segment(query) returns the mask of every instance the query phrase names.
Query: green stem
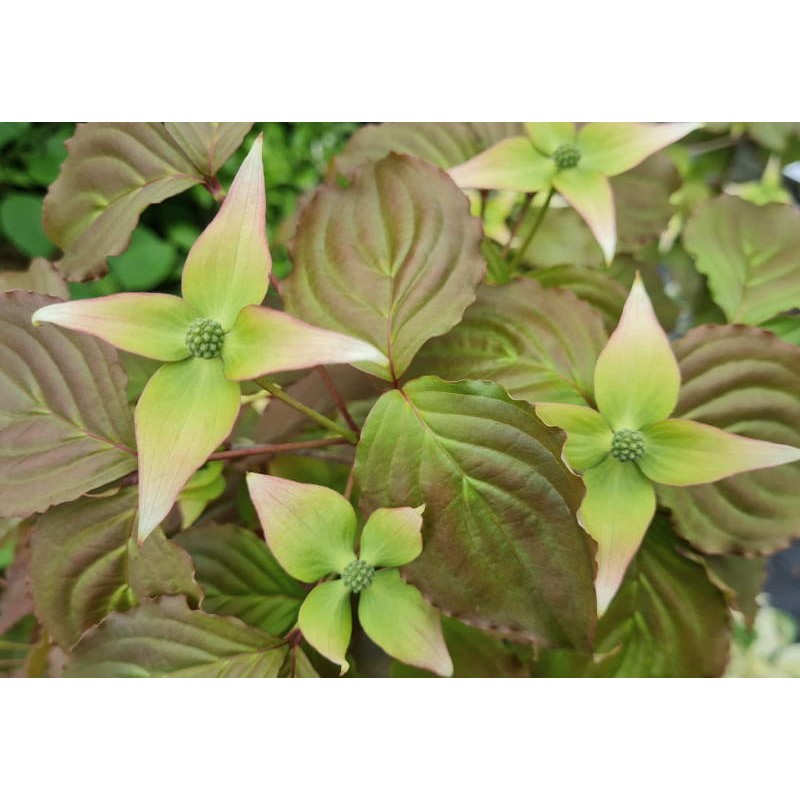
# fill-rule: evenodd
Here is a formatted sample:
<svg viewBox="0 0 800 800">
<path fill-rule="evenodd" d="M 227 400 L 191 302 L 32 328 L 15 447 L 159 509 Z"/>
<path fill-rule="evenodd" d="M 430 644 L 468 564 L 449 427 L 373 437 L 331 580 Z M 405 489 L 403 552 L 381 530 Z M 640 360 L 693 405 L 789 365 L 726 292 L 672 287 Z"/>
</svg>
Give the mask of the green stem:
<svg viewBox="0 0 800 800">
<path fill-rule="evenodd" d="M 336 433 L 352 444 L 356 444 L 358 440 L 357 434 L 341 426 L 337 423 L 302 403 L 284 391 L 278 386 L 264 378 L 259 378 L 254 381 L 275 397 L 321 425 Z"/>
<path fill-rule="evenodd" d="M 528 234 L 521 246 L 517 251 L 510 265 L 510 272 L 513 274 L 519 266 L 530 244 L 541 225 L 548 209 L 555 190 L 551 187 L 542 206 L 541 206 Z"/>
</svg>

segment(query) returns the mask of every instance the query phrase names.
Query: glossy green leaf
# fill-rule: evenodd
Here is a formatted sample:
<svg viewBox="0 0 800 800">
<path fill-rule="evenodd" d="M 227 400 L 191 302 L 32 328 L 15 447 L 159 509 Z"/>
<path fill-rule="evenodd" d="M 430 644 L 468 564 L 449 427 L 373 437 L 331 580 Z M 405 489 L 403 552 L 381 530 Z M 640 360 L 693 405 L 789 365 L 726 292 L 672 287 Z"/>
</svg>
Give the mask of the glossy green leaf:
<svg viewBox="0 0 800 800">
<path fill-rule="evenodd" d="M 284 572 L 264 543 L 251 532 L 233 525 L 206 524 L 183 532 L 173 540 L 190 554 L 197 570 L 197 578 L 204 590 L 203 610 L 210 613 L 234 616 L 255 627 L 261 628 L 276 636 L 284 635 L 296 622 L 299 608 L 306 595 L 305 588 Z"/>
<path fill-rule="evenodd" d="M 22 289 L 44 295 L 48 295 L 66 300 L 69 296 L 69 291 L 66 283 L 55 270 L 50 262 L 43 258 L 34 258 L 26 271 L 0 271 L 0 292 L 16 289 Z"/>
<path fill-rule="evenodd" d="M 86 492 L 117 479 L 135 470 L 133 422 L 125 394 L 125 376 L 112 348 L 90 336 L 63 330 L 54 326 L 32 327 L 31 314 L 51 303 L 52 299 L 26 292 L 13 291 L 0 295 L 0 507 L 4 516 L 24 516 L 47 509 L 50 505 L 75 499 Z"/>
<path fill-rule="evenodd" d="M 417 588 L 404 582 L 397 569 L 386 569 L 376 573 L 370 586 L 360 593 L 358 605 L 359 620 L 366 634 L 387 653 L 400 661 L 428 670 L 445 677 L 452 675 L 453 665 L 443 638 L 439 613 L 425 600 Z"/>
<path fill-rule="evenodd" d="M 621 584 L 631 560 L 637 551 L 654 514 L 656 506 L 655 492 L 651 483 L 633 463 L 621 462 L 609 455 L 603 462 L 583 473 L 583 480 L 586 487 L 586 496 L 580 508 L 579 517 L 582 525 L 597 543 L 597 569 L 596 584 L 598 611 L 601 615 L 606 610 Z"/>
<path fill-rule="evenodd" d="M 465 162 L 449 169 L 449 175 L 461 189 L 483 189 L 508 190 L 522 192 L 536 192 L 549 186 L 555 172 L 555 165 L 552 159 L 539 152 L 526 136 L 518 136 L 503 140 Z"/>
<path fill-rule="evenodd" d="M 684 137 L 700 126 L 696 123 L 667 123 L 663 124 L 600 122 L 592 122 L 582 128 L 578 134 L 578 145 L 581 151 L 581 168 L 588 170 L 595 170 L 607 176 L 613 176 L 633 168 L 649 156 Z"/>
<path fill-rule="evenodd" d="M 350 139 L 341 154 L 337 155 L 333 162 L 334 170 L 340 173 L 348 173 L 365 161 L 378 161 L 392 152 L 416 156 L 436 166 L 445 169 L 461 164 L 496 143 L 508 137 L 523 134 L 521 123 L 505 122 L 393 122 L 361 127 Z"/>
<path fill-rule="evenodd" d="M 309 594 L 300 608 L 298 625 L 306 640 L 325 657 L 340 666 L 340 674 L 344 674 L 349 668 L 346 655 L 352 632 L 352 615 L 350 603 L 350 593 L 342 581 L 337 579 L 317 585 Z"/>
<path fill-rule="evenodd" d="M 644 429 L 645 451 L 638 463 L 642 471 L 653 481 L 673 486 L 686 486 L 713 482 L 738 473 L 777 466 L 800 460 L 800 448 L 753 439 L 741 436 L 690 420 L 669 419 Z"/>
<path fill-rule="evenodd" d="M 232 330 L 224 337 L 223 354 L 226 375 L 233 380 L 247 380 L 271 373 L 309 368 L 318 365 L 344 363 L 373 363 L 375 369 L 386 369 L 388 361 L 381 351 L 369 343 L 338 332 L 316 327 L 277 310 L 256 306 L 250 306 L 240 311 Z"/>
<path fill-rule="evenodd" d="M 166 122 L 166 129 L 198 170 L 205 176 L 213 177 L 217 172 L 242 143 L 245 136 L 252 127 L 252 123 L 242 122 Z"/>
<path fill-rule="evenodd" d="M 580 482 L 560 460 L 561 438 L 541 424 L 529 405 L 511 400 L 501 388 L 486 382 L 447 383 L 437 378 L 420 378 L 382 396 L 369 414 L 357 452 L 356 472 L 364 509 L 425 504 L 422 555 L 403 572 L 438 607 L 479 627 L 499 629 L 536 642 L 588 647 L 595 617 L 592 552 L 589 539 L 576 524 L 575 515 L 583 494 Z"/>
<path fill-rule="evenodd" d="M 162 366 L 148 383 L 137 405 L 135 419 L 138 450 L 140 498 L 139 537 L 143 540 L 168 514 L 178 495 L 192 475 L 230 434 L 240 408 L 240 386 L 224 378 L 221 359 L 190 358 L 184 361 Z"/>
<path fill-rule="evenodd" d="M 18 192 L 12 192 L 5 195 L 0 203 L 0 232 L 21 252 L 29 257 L 48 257 L 53 253 L 54 247 L 47 237 L 42 227 L 42 199 L 37 195 Z"/>
<path fill-rule="evenodd" d="M 767 332 L 742 326 L 704 326 L 693 330 L 674 345 L 684 381 L 675 415 L 694 420 L 743 436 L 800 447 L 800 350 Z M 713 484 L 683 488 L 658 487 L 659 501 L 672 511 L 677 532 L 702 550 L 712 553 L 769 553 L 783 547 L 800 534 L 800 463 L 733 476 Z"/>
<path fill-rule="evenodd" d="M 667 520 L 657 516 L 652 523 L 642 546 L 630 566 L 624 582 L 607 612 L 599 621 L 595 659 L 576 658 L 574 654 L 543 651 L 534 675 L 541 677 L 638 677 L 642 678 L 719 677 L 727 665 L 729 645 L 729 616 L 722 593 L 709 581 L 702 566 L 682 555 L 683 545 L 672 532 Z"/>
<path fill-rule="evenodd" d="M 728 321 L 755 325 L 800 304 L 800 210 L 781 204 L 757 206 L 735 197 L 722 196 L 701 206 L 693 214 L 684 232 L 684 244 L 696 259 L 697 269 L 707 277 L 713 299 L 724 311 Z"/>
<path fill-rule="evenodd" d="M 607 264 L 611 262 L 614 256 L 616 245 L 616 221 L 613 196 L 608 179 L 599 172 L 593 172 L 579 167 L 560 171 L 553 177 L 553 186 L 581 216 L 588 225 L 600 246 Z"/>
<path fill-rule="evenodd" d="M 339 574 L 355 557 L 356 516 L 351 504 L 338 493 L 326 487 L 300 483 L 271 476 L 247 473 L 247 485 L 271 551 L 283 568 L 292 576 L 302 581 L 313 582 L 331 573 Z"/>
<path fill-rule="evenodd" d="M 565 461 L 572 470 L 582 471 L 594 467 L 610 453 L 613 436 L 611 429 L 599 413 L 593 409 L 583 406 L 555 403 L 535 403 L 536 414 L 547 426 L 561 428 L 567 435 L 563 453 Z"/>
<path fill-rule="evenodd" d="M 32 539 L 32 586 L 37 615 L 58 644 L 68 651 L 84 632 L 114 611 L 126 609 L 139 598 L 185 594 L 196 604 L 202 597 L 193 579 L 193 568 L 187 555 L 157 531 L 140 547 L 135 543 L 136 488 L 128 488 L 108 497 L 82 498 L 50 510 L 37 520 Z"/>
<path fill-rule="evenodd" d="M 162 123 L 85 123 L 77 126 L 75 134 L 67 144 L 68 156 L 56 181 L 50 188 L 44 204 L 44 228 L 51 240 L 62 249 L 63 254 L 57 265 L 62 274 L 70 280 L 84 280 L 103 275 L 106 271 L 106 258 L 124 251 L 141 213 L 151 204 L 158 203 L 201 182 L 203 178 L 172 138 Z"/>
<path fill-rule="evenodd" d="M 396 567 L 404 565 L 416 559 L 422 551 L 423 546 L 421 532 L 423 509 L 403 507 L 378 509 L 372 513 L 363 528 L 360 546 L 360 557 L 369 564 L 378 567 Z"/>
<path fill-rule="evenodd" d="M 262 138 L 258 137 L 238 172 L 217 214 L 191 248 L 182 272 L 182 290 L 184 299 L 201 315 L 218 321 L 227 332 L 231 329 L 241 309 L 248 305 L 259 305 L 266 295 L 271 264 L 271 258 L 266 236 L 266 200 L 262 154 Z"/>
<path fill-rule="evenodd" d="M 46 305 L 33 314 L 33 324 L 50 323 L 101 338 L 118 348 L 149 358 L 161 361 L 181 361 L 190 355 L 185 339 L 188 328 L 194 317 L 190 307 L 179 298 L 172 295 L 149 293 L 126 293 Z"/>
<path fill-rule="evenodd" d="M 593 376 L 596 360 L 607 340 L 600 316 L 568 292 L 557 289 L 543 289 L 531 279 L 520 279 L 500 287 L 483 286 L 479 289 L 477 301 L 468 309 L 462 322 L 446 335 L 432 340 L 423 347 L 412 365 L 413 375 L 436 375 L 448 380 L 467 379 L 487 379 L 499 383 L 515 398 L 528 400 L 586 404 L 593 398 Z"/>
<path fill-rule="evenodd" d="M 254 678 L 277 677 L 288 651 L 287 646 L 265 632 L 248 626 L 233 618 L 216 616 L 188 608 L 183 598 L 163 598 L 159 602 L 145 601 L 141 606 L 124 613 L 113 614 L 83 638 L 73 652 L 65 671 L 65 677 L 135 677 Z"/>
<path fill-rule="evenodd" d="M 5 145 L 18 139 L 29 129 L 32 123 L 28 122 L 0 122 L 0 148 L 4 147 Z"/>
<path fill-rule="evenodd" d="M 359 364 L 362 369 L 383 378 L 400 377 L 424 342 L 453 328 L 475 297 L 475 291 L 484 274 L 485 264 L 480 251 L 481 224 L 470 215 L 466 198 L 442 172 L 412 157 L 391 155 L 376 163 L 365 165 L 349 188 L 322 186 L 303 212 L 293 246 L 294 271 L 283 285 L 287 311 L 313 325 L 345 333 L 374 345 L 391 360 L 390 368 Z"/>
<path fill-rule="evenodd" d="M 595 374 L 595 395 L 598 408 L 613 430 L 628 429 L 636 430 L 667 418 L 675 407 L 680 387 L 680 373 L 668 339 L 657 319 L 643 283 L 638 278 L 632 287 L 619 324 L 598 359 Z"/>
</svg>

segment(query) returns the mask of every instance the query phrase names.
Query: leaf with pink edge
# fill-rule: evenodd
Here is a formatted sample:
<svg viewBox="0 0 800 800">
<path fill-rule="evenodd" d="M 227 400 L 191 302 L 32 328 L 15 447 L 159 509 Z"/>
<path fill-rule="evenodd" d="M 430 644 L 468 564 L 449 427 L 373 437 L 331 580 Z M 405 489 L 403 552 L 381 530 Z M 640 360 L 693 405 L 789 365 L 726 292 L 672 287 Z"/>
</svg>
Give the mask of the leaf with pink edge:
<svg viewBox="0 0 800 800">
<path fill-rule="evenodd" d="M 165 125 L 170 134 L 198 170 L 206 177 L 213 177 L 229 158 L 239 147 L 252 126 L 250 122 L 167 122 Z"/>
<path fill-rule="evenodd" d="M 355 557 L 356 516 L 351 504 L 335 491 L 326 487 L 301 483 L 277 477 L 248 473 L 247 484 L 268 544 L 274 556 L 288 573 L 301 581 L 314 582 L 331 573 L 339 574 Z"/>
<path fill-rule="evenodd" d="M 340 675 L 346 673 L 349 667 L 346 656 L 352 632 L 352 614 L 350 604 L 350 592 L 340 579 L 318 584 L 308 595 L 299 611 L 298 626 L 309 643 L 324 656 L 341 667 Z"/>
<path fill-rule="evenodd" d="M 152 293 L 124 293 L 104 297 L 50 304 L 37 310 L 32 319 L 34 325 L 49 323 L 98 337 L 123 350 L 160 361 L 180 361 L 190 356 L 186 341 L 187 330 L 193 319 L 192 311 L 181 299 L 172 295 Z"/>
<path fill-rule="evenodd" d="M 647 425 L 666 419 L 675 407 L 680 387 L 680 373 L 668 339 L 658 321 L 643 283 L 637 275 L 625 306 L 619 324 L 598 359 L 595 374 L 595 396 L 598 408 L 614 430 L 627 429 L 638 430 Z"/>
<path fill-rule="evenodd" d="M 395 567 L 404 565 L 414 560 L 421 554 L 423 546 L 421 534 L 423 508 L 402 507 L 378 509 L 372 513 L 363 528 L 360 547 L 360 558 L 374 567 Z"/>
<path fill-rule="evenodd" d="M 139 537 L 142 541 L 167 515 L 184 485 L 231 432 L 240 408 L 240 390 L 239 385 L 224 378 L 222 363 L 219 359 L 190 358 L 184 361 L 162 366 L 148 383 L 138 403 L 135 416 L 139 463 L 140 508 L 139 523 Z"/>
<path fill-rule="evenodd" d="M 316 327 L 282 312 L 259 306 L 248 306 L 241 311 L 231 331 L 225 336 L 222 355 L 228 379 L 241 381 L 276 372 L 303 369 L 319 365 L 348 363 L 361 364 L 370 363 L 380 370 L 389 366 L 386 356 L 371 344 L 339 332 Z"/>
<path fill-rule="evenodd" d="M 262 153 L 262 139 L 259 135 L 239 170 L 219 211 L 191 248 L 183 270 L 182 289 L 184 299 L 202 316 L 216 320 L 226 332 L 231 329 L 241 309 L 248 305 L 259 305 L 266 295 L 271 264 L 271 259 L 266 236 L 266 199 Z"/>
</svg>

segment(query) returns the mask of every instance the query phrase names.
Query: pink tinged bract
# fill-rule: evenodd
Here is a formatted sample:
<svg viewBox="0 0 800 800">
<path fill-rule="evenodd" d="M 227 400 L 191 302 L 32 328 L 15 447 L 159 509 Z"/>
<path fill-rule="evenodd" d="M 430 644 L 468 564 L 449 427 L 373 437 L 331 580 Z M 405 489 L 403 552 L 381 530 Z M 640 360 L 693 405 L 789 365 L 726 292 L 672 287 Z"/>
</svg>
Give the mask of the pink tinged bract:
<svg viewBox="0 0 800 800">
<path fill-rule="evenodd" d="M 309 643 L 324 656 L 340 666 L 340 674 L 345 674 L 349 668 L 346 655 L 352 632 L 352 615 L 350 603 L 350 592 L 340 579 L 319 584 L 309 594 L 300 608 L 298 618 L 298 626 Z"/>
<path fill-rule="evenodd" d="M 668 419 L 644 429 L 645 451 L 638 463 L 643 473 L 654 482 L 675 486 L 686 486 L 713 482 L 741 472 L 776 466 L 800 460 L 800 448 L 743 437 L 696 421 L 678 419 Z"/>
<path fill-rule="evenodd" d="M 399 660 L 446 677 L 453 675 L 453 665 L 443 637 L 439 612 L 429 605 L 417 588 L 404 583 L 397 569 L 386 569 L 376 573 L 370 586 L 360 593 L 358 608 L 359 620 L 366 634 L 388 654 Z"/>
<path fill-rule="evenodd" d="M 366 523 L 362 532 L 360 547 L 360 557 L 369 564 L 376 567 L 394 567 L 404 565 L 414 560 L 421 554 L 423 546 L 421 533 L 423 507 L 415 508 L 406 507 L 378 509 L 372 513 Z"/>
<path fill-rule="evenodd" d="M 386 356 L 370 344 L 350 336 L 310 325 L 282 312 L 259 306 L 250 306 L 240 311 L 232 330 L 225 337 L 222 354 L 226 376 L 231 379 L 240 381 L 275 372 L 307 368 L 323 364 L 370 362 L 385 366 L 389 364 Z"/>
<path fill-rule="evenodd" d="M 238 384 L 225 379 L 220 359 L 191 358 L 178 363 L 163 365 L 148 382 L 137 405 L 135 419 L 139 464 L 139 540 L 143 540 L 167 515 L 184 485 L 231 432 L 240 408 L 240 390 Z"/>
<path fill-rule="evenodd" d="M 183 297 L 197 312 L 196 316 L 217 320 L 226 332 L 230 331 L 239 312 L 244 306 L 260 304 L 266 295 L 271 264 L 271 260 L 266 235 L 266 199 L 262 155 L 262 139 L 260 135 L 242 164 L 218 213 L 191 248 L 183 270 L 182 287 Z"/>
<path fill-rule="evenodd" d="M 574 122 L 526 122 L 525 127 L 528 135 L 535 146 L 539 151 L 547 155 L 552 155 L 559 146 L 575 143 L 576 133 Z"/>
<path fill-rule="evenodd" d="M 630 170 L 651 155 L 680 139 L 701 126 L 697 123 L 671 123 L 661 124 L 593 122 L 583 127 L 578 133 L 577 141 L 581 154 L 580 166 L 584 169 L 598 171 L 609 177 Z"/>
<path fill-rule="evenodd" d="M 274 556 L 289 574 L 301 581 L 313 582 L 333 573 L 340 574 L 355 557 L 356 516 L 351 504 L 339 494 L 328 488 L 250 472 L 247 476 L 248 488 L 268 544 Z"/>
<path fill-rule="evenodd" d="M 450 177 L 461 188 L 509 190 L 525 192 L 532 192 L 540 190 L 548 186 L 555 171 L 555 165 L 553 160 L 537 151 L 530 140 L 523 136 L 504 139 L 466 162 L 449 170 Z"/>
<path fill-rule="evenodd" d="M 679 368 L 668 339 L 657 319 L 641 278 L 637 274 L 619 323 L 599 357 L 596 365 L 594 387 L 598 409 L 613 430 L 628 429 L 636 430 L 666 419 L 676 407 L 681 381 Z"/>
<path fill-rule="evenodd" d="M 635 464 L 621 462 L 609 455 L 603 462 L 587 471 L 582 475 L 586 490 L 586 495 L 578 513 L 578 520 L 598 545 L 596 586 L 598 614 L 604 613 L 620 586 L 628 566 L 639 547 L 655 512 L 656 504 L 655 492 L 650 480 L 643 475 Z"/>
<path fill-rule="evenodd" d="M 161 361 L 179 361 L 190 356 L 185 340 L 187 329 L 194 316 L 189 308 L 180 298 L 170 295 L 151 293 L 123 293 L 105 297 L 50 304 L 39 309 L 34 313 L 32 320 L 35 325 L 48 322 L 70 329 L 96 336 L 123 350 Z"/>
<path fill-rule="evenodd" d="M 547 426 L 560 428 L 566 432 L 567 438 L 563 452 L 564 461 L 572 470 L 580 472 L 595 466 L 610 453 L 613 435 L 607 423 L 598 412 L 593 409 L 583 406 L 555 403 L 535 403 L 535 412 Z"/>
<path fill-rule="evenodd" d="M 616 223 L 614 203 L 610 183 L 604 175 L 597 171 L 588 171 L 581 160 L 579 167 L 558 171 L 553 179 L 553 186 L 581 216 L 587 224 L 601 247 L 607 264 L 613 260 L 616 244 Z"/>
</svg>

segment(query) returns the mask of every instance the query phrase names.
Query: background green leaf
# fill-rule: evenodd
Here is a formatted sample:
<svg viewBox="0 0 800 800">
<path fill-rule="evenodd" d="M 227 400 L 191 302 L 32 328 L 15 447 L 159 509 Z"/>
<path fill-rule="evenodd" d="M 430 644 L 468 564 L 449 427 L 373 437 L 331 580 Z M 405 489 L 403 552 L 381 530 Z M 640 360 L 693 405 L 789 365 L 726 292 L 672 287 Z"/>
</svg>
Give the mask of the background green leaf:
<svg viewBox="0 0 800 800">
<path fill-rule="evenodd" d="M 36 195 L 18 192 L 11 192 L 4 197 L 0 203 L 0 231 L 23 253 L 31 258 L 40 257 L 49 257 L 55 249 L 42 228 L 42 214 L 43 200 Z"/>
<path fill-rule="evenodd" d="M 215 616 L 189 609 L 184 598 L 168 597 L 157 602 L 147 601 L 125 613 L 115 613 L 84 637 L 75 649 L 65 671 L 65 677 L 218 677 L 239 678 L 277 677 L 287 655 L 288 647 L 265 632 L 245 625 L 235 618 Z"/>
<path fill-rule="evenodd" d="M 800 210 L 783 204 L 755 205 L 735 197 L 721 196 L 705 204 L 695 211 L 686 228 L 684 235 L 685 247 L 695 256 L 697 269 L 708 277 L 710 290 L 715 301 L 724 311 L 729 322 L 742 322 L 755 325 L 800 304 Z"/>
<path fill-rule="evenodd" d="M 289 576 L 279 565 L 263 541 L 250 531 L 233 525 L 207 524 L 188 530 L 173 539 L 190 554 L 197 570 L 197 577 L 206 594 L 201 607 L 209 613 L 231 615 L 277 636 L 285 634 L 295 624 L 299 608 L 306 596 L 303 585 Z"/>
</svg>

